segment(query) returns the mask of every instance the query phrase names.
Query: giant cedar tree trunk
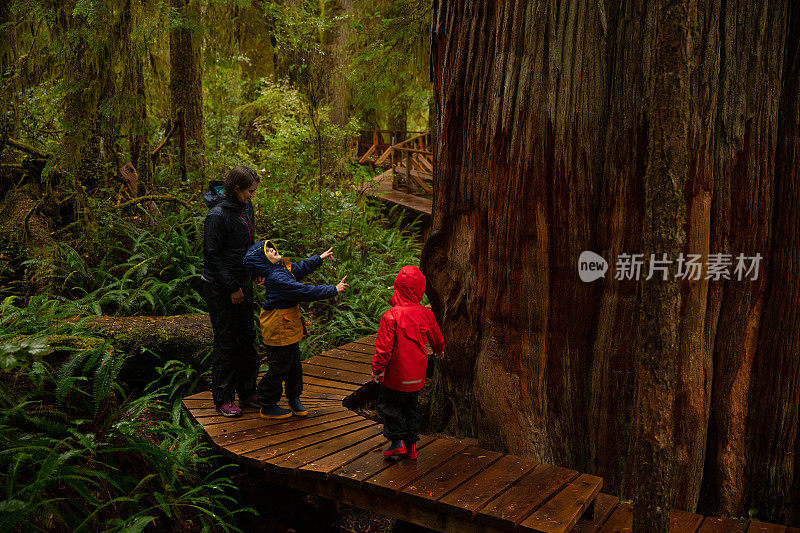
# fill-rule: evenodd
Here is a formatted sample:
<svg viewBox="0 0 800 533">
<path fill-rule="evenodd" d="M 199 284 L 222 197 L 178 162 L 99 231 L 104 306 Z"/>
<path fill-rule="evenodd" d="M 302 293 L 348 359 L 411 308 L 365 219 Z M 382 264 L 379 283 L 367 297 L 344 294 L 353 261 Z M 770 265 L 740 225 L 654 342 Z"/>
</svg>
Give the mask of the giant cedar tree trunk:
<svg viewBox="0 0 800 533">
<path fill-rule="evenodd" d="M 429 280 L 429 295 L 448 343 L 446 360 L 436 368 L 431 422 L 437 429 L 476 434 L 483 444 L 605 476 L 606 490 L 632 495 L 642 478 L 637 466 L 643 437 L 665 438 L 674 448 L 670 472 L 661 472 L 676 507 L 714 514 L 744 515 L 751 504 L 760 507 L 762 519 L 785 519 L 786 496 L 798 469 L 792 453 L 797 442 L 800 341 L 798 239 L 798 14 L 789 1 L 714 0 L 692 3 L 674 35 L 682 43 L 661 49 L 656 24 L 665 11 L 659 2 L 562 2 L 554 0 L 455 2 L 436 0 L 433 14 L 432 59 L 437 118 L 433 231 L 421 258 Z M 652 293 L 643 282 L 614 279 L 615 262 L 621 253 L 649 253 L 668 241 L 666 252 L 707 255 L 714 253 L 764 257 L 757 280 L 685 280 Z M 656 193 L 646 175 L 660 176 L 652 150 L 662 150 L 658 136 L 672 130 L 657 105 L 665 90 L 658 78 L 669 60 L 684 77 L 681 132 L 669 141 L 686 155 L 684 186 Z M 646 409 L 642 388 L 654 371 L 641 362 L 668 353 L 677 372 L 672 391 Z M 605 279 L 585 284 L 577 276 L 577 259 L 582 250 L 594 250 L 611 262 Z M 636 334 L 654 321 L 663 330 L 655 346 Z M 658 409 L 672 413 L 671 431 L 664 420 L 643 419 Z M 672 229 L 682 219 L 682 232 L 661 234 L 653 216 Z M 661 427 L 662 435 L 646 435 L 648 423 Z M 676 312 L 653 318 L 658 305 Z"/>
<path fill-rule="evenodd" d="M 197 36 L 193 35 L 189 26 L 198 15 L 196 5 L 189 0 L 170 0 L 170 4 L 180 14 L 180 22 L 170 32 L 170 81 L 171 109 L 173 118 L 177 116 L 179 110 L 183 110 L 187 145 L 187 171 L 198 172 L 200 179 L 204 175 L 205 155 L 205 142 L 203 108 L 200 50 Z"/>
</svg>

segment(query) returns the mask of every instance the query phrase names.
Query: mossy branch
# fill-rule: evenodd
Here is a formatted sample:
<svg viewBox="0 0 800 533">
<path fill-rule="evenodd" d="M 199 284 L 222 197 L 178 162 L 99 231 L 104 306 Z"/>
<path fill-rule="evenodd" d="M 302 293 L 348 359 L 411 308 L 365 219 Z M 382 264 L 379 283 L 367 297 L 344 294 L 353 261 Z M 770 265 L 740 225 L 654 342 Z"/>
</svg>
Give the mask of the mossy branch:
<svg viewBox="0 0 800 533">
<path fill-rule="evenodd" d="M 187 208 L 187 209 L 191 206 L 182 200 L 173 197 L 161 195 L 146 195 L 144 196 L 138 197 L 118 205 L 116 207 L 120 209 L 133 205 L 149 201 L 167 201 L 177 203 Z"/>
</svg>

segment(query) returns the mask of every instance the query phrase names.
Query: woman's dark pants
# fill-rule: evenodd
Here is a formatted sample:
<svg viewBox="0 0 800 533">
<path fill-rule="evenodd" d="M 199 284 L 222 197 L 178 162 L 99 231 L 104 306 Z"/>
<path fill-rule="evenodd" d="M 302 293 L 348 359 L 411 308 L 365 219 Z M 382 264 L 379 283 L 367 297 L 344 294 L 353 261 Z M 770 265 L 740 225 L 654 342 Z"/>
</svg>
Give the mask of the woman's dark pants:
<svg viewBox="0 0 800 533">
<path fill-rule="evenodd" d="M 419 391 L 398 391 L 388 388 L 381 382 L 377 406 L 383 421 L 383 434 L 389 441 L 404 440 L 407 447 L 418 440 L 422 411 L 419 402 Z"/>
<path fill-rule="evenodd" d="M 303 376 L 300 358 L 299 342 L 284 346 L 267 346 L 266 351 L 269 367 L 267 372 L 258 383 L 258 399 L 262 406 L 267 406 L 275 404 L 280 400 L 284 382 L 287 399 L 297 398 L 301 395 L 303 388 Z"/>
<path fill-rule="evenodd" d="M 230 294 L 224 287 L 203 281 L 203 296 L 207 303 L 214 336 L 214 342 L 212 358 L 212 392 L 213 400 L 216 405 L 234 402 L 236 392 L 242 400 L 249 397 L 256 391 L 256 383 L 260 361 L 254 345 L 255 335 L 252 282 L 248 279 L 241 283 L 244 299 L 243 304 L 231 304 Z"/>
</svg>

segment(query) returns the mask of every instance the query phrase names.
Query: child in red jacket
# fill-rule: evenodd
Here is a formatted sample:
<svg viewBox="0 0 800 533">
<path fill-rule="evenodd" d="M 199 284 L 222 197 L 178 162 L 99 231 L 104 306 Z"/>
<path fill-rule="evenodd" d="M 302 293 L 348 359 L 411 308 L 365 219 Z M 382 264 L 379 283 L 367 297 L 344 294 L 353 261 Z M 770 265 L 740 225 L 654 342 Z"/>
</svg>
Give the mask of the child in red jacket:
<svg viewBox="0 0 800 533">
<path fill-rule="evenodd" d="M 428 356 L 425 343 L 429 340 L 435 354 L 439 356 L 444 352 L 444 338 L 432 312 L 420 304 L 426 285 L 426 279 L 418 267 L 405 265 L 399 272 L 394 282 L 395 292 L 389 303 L 393 306 L 381 318 L 376 343 L 376 352 L 371 368 L 373 380 L 377 382 L 382 379 L 377 406 L 384 423 L 383 434 L 391 443 L 382 453 L 388 458 L 399 458 L 406 454 L 409 459 L 417 459 L 416 447 L 421 417 L 421 409 L 418 399 L 419 393 L 425 382 Z"/>
</svg>

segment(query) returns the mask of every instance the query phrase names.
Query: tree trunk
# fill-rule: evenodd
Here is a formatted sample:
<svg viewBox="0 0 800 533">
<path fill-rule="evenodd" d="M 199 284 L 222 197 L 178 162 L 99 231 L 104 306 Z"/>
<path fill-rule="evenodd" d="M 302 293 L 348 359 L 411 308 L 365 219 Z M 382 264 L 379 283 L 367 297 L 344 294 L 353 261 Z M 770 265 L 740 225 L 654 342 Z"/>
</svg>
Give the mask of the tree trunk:
<svg viewBox="0 0 800 533">
<path fill-rule="evenodd" d="M 642 232 L 644 257 L 649 258 L 650 272 L 640 288 L 641 293 L 636 348 L 633 354 L 636 381 L 633 425 L 626 482 L 635 498 L 633 521 L 634 531 L 649 531 L 666 533 L 669 529 L 669 517 L 673 456 L 674 428 L 673 409 L 664 407 L 674 405 L 678 355 L 679 283 L 667 276 L 652 275 L 656 258 L 677 257 L 683 249 L 685 238 L 683 231 L 686 215 L 684 189 L 688 171 L 687 142 L 689 114 L 689 71 L 688 50 L 690 26 L 688 0 L 667 0 L 655 4 L 647 17 L 652 19 L 654 36 L 649 62 L 644 65 L 647 83 L 648 151 L 644 180 L 644 220 Z"/>
<path fill-rule="evenodd" d="M 516 2 L 437 2 L 433 7 L 432 62 L 436 108 L 433 231 L 421 259 L 429 281 L 429 298 L 446 335 L 447 357 L 435 370 L 431 418 L 434 429 L 474 435 L 485 445 L 604 476 L 605 490 L 631 496 L 643 485 L 648 458 L 674 455 L 670 470 L 650 470 L 664 485 L 656 498 L 684 509 L 740 516 L 759 501 L 766 520 L 784 517 L 786 497 L 793 481 L 800 379 L 795 342 L 799 296 L 791 281 L 800 274 L 794 251 L 798 155 L 797 52 L 800 40 L 786 1 L 711 0 L 676 13 L 658 3 L 596 3 L 531 0 Z M 642 281 L 617 278 L 622 253 L 667 253 L 672 263 L 668 282 Z M 716 279 L 676 279 L 679 253 L 700 255 L 701 264 L 731 253 L 730 280 Z M 578 278 L 577 259 L 584 250 L 596 251 L 610 263 L 603 279 L 587 284 Z M 735 279 L 736 255 L 753 256 L 764 256 L 758 278 Z M 773 202 L 773 191 L 784 194 L 785 202 Z"/>
<path fill-rule="evenodd" d="M 328 92 L 331 105 L 331 122 L 342 128 L 346 126 L 349 119 L 350 112 L 351 94 L 348 78 L 346 72 L 349 66 L 348 46 L 350 37 L 350 21 L 347 17 L 338 26 L 333 48 L 334 60 L 334 67 Z M 348 17 L 352 15 L 353 0 L 339 0 L 342 15 Z"/>
<path fill-rule="evenodd" d="M 177 116 L 180 109 L 184 110 L 184 123 L 187 145 L 186 171 L 195 173 L 197 180 L 202 181 L 205 173 L 205 142 L 203 109 L 200 47 L 198 43 L 199 37 L 193 34 L 186 25 L 198 16 L 196 4 L 187 0 L 170 0 L 171 7 L 176 10 L 182 20 L 170 31 L 170 80 L 171 110 L 173 119 Z"/>
<path fill-rule="evenodd" d="M 250 5 L 238 8 L 235 31 L 240 53 L 246 59 L 241 61 L 242 76 L 247 80 L 254 82 L 262 78 L 274 76 L 273 48 L 266 18 L 262 11 L 262 0 L 251 0 Z M 245 95 L 246 99 L 255 95 L 251 90 L 257 86 L 253 83 L 249 88 L 249 95 Z"/>
<path fill-rule="evenodd" d="M 124 123 L 128 124 L 128 135 L 130 154 L 130 160 L 137 170 L 138 175 L 143 183 L 149 185 L 151 180 L 149 145 L 149 138 L 147 124 L 147 103 L 144 83 L 142 54 L 137 52 L 131 34 L 135 25 L 134 0 L 126 0 L 121 17 L 121 56 L 123 68 L 123 80 L 122 89 L 130 104 L 130 115 L 124 118 Z"/>
</svg>

